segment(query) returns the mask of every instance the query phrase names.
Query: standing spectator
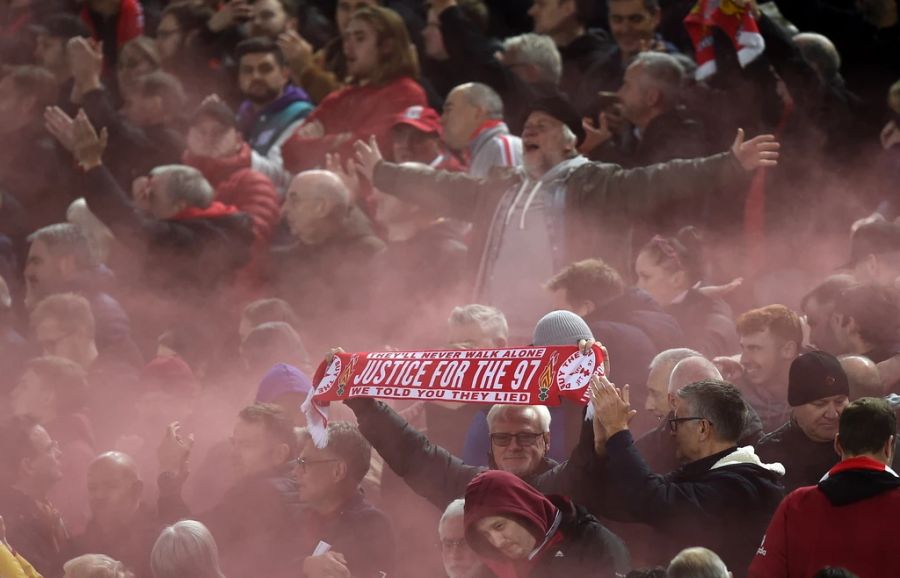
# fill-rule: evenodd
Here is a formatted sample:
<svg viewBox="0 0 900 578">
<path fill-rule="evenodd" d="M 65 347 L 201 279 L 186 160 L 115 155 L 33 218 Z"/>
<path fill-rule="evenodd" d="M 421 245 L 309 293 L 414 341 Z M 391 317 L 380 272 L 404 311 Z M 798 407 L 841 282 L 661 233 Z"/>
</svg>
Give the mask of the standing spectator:
<svg viewBox="0 0 900 578">
<path fill-rule="evenodd" d="M 468 485 L 465 493 L 464 520 L 466 541 L 482 560 L 496 575 L 523 578 L 527 576 L 592 576 L 611 578 L 628 570 L 630 566 L 628 552 L 623 542 L 582 507 L 563 496 L 545 496 L 514 474 L 503 471 L 487 471 L 477 475 Z"/>
<path fill-rule="evenodd" d="M 411 106 L 427 104 L 424 91 L 416 80 L 419 74 L 416 55 L 402 18 L 394 10 L 378 7 L 366 7 L 354 12 L 347 25 L 344 38 L 344 50 L 351 84 L 325 98 L 305 120 L 303 124 L 284 145 L 284 166 L 293 173 L 321 165 L 327 153 L 340 153 L 345 159 L 351 156 L 356 139 L 376 138 L 379 144 L 387 148 L 390 129 L 395 116 Z"/>
<path fill-rule="evenodd" d="M 188 576 L 199 578 L 226 578 L 220 568 L 218 547 L 213 535 L 204 524 L 193 520 L 183 520 L 163 529 L 153 547 L 150 558 L 153 578 L 184 578 Z"/>
<path fill-rule="evenodd" d="M 851 275 L 834 275 L 827 278 L 805 295 L 801 301 L 801 308 L 810 331 L 810 342 L 815 348 L 837 355 L 841 354 L 843 349 L 838 342 L 831 323 L 835 306 L 842 292 L 857 284 L 856 280 Z"/>
<path fill-rule="evenodd" d="M 135 99 L 141 97 L 142 82 L 141 77 L 160 70 L 161 66 L 161 60 L 154 40 L 144 36 L 140 36 L 131 40 L 122 47 L 116 67 L 116 77 L 119 90 L 119 95 L 123 103 L 130 103 Z"/>
<path fill-rule="evenodd" d="M 801 488 L 788 495 L 775 512 L 747 575 L 751 578 L 788 578 L 810 576 L 825 566 L 842 566 L 862 578 L 875 578 L 900 573 L 899 561 L 890 554 L 899 546 L 896 534 L 882 530 L 900 513 L 900 477 L 888 466 L 893 460 L 897 426 L 895 413 L 886 401 L 874 398 L 862 398 L 851 403 L 842 413 L 835 448 L 841 459 L 815 486 Z"/>
<path fill-rule="evenodd" d="M 786 470 L 783 482 L 787 494 L 802 486 L 814 485 L 839 460 L 834 448 L 834 438 L 837 433 L 840 415 L 847 405 L 850 392 L 848 378 L 837 358 L 825 352 L 815 351 L 800 355 L 791 364 L 788 387 L 788 400 L 792 409 L 790 420 L 779 428 L 763 437 L 756 446 L 759 456 L 765 461 L 782 463 Z"/>
<path fill-rule="evenodd" d="M 120 49 L 129 41 L 143 33 L 144 27 L 143 7 L 138 0 L 87 0 L 81 12 L 81 18 L 90 29 L 94 40 L 103 46 L 103 60 L 109 69 L 115 69 Z"/>
<path fill-rule="evenodd" d="M 278 46 L 268 39 L 256 38 L 244 41 L 237 46 L 235 56 L 238 66 L 238 79 L 241 91 L 246 100 L 241 105 L 238 111 L 238 125 L 246 140 L 256 152 L 269 160 L 276 170 L 283 167 L 282 146 L 304 122 L 313 107 L 305 91 L 290 83 L 290 74 L 282 53 Z"/>
<path fill-rule="evenodd" d="M 30 562 L 41 576 L 49 578 L 61 578 L 63 574 L 62 566 L 70 537 L 62 517 L 49 498 L 49 494 L 62 479 L 59 446 L 33 416 L 14 416 L 0 422 L 0 454 L 4 461 L 4 467 L 0 469 L 0 511 L 8 535 L 13 538 L 10 544 L 22 557 Z"/>
<path fill-rule="evenodd" d="M 445 510 L 440 520 L 438 530 L 444 569 L 448 578 L 477 578 L 488 575 L 489 570 L 484 565 L 469 545 L 466 539 L 464 521 L 464 500 L 460 498 L 450 503 Z"/>
<path fill-rule="evenodd" d="M 891 222 L 877 221 L 860 226 L 852 233 L 850 245 L 850 258 L 844 267 L 850 270 L 859 283 L 872 283 L 883 286 L 893 286 L 896 280 L 900 275 L 900 224 Z"/>
<path fill-rule="evenodd" d="M 800 354 L 803 340 L 800 320 L 794 312 L 782 305 L 772 305 L 743 313 L 737 320 L 737 327 L 741 348 L 740 362 L 743 372 L 738 384 L 742 395 L 761 417 L 764 431 L 771 432 L 785 423 L 789 419 L 790 408 L 787 402 L 787 388 L 791 363 Z"/>
<path fill-rule="evenodd" d="M 830 326 L 838 345 L 840 353 L 863 355 L 876 363 L 880 363 L 891 358 L 900 351 L 900 296 L 895 288 L 889 286 L 862 285 L 845 289 L 837 299 L 830 322 Z"/>
</svg>

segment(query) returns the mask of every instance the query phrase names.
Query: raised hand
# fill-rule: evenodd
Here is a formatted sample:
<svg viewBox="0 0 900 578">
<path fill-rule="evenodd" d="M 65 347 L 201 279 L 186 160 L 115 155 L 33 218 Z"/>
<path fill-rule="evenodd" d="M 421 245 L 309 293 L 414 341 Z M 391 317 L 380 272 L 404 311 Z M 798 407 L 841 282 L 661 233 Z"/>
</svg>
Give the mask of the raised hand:
<svg viewBox="0 0 900 578">
<path fill-rule="evenodd" d="M 365 177 L 372 183 L 375 168 L 379 162 L 383 160 L 376 138 L 372 135 L 367 143 L 363 140 L 357 140 L 354 146 L 356 153 L 356 159 L 357 169 L 361 175 Z"/>
<path fill-rule="evenodd" d="M 752 171 L 760 167 L 775 166 L 779 157 L 780 144 L 776 140 L 774 135 L 769 134 L 757 136 L 746 142 L 743 129 L 739 129 L 731 149 L 732 153 L 746 171 Z"/>
<path fill-rule="evenodd" d="M 83 109 L 80 109 L 72 124 L 72 151 L 75 159 L 85 171 L 102 164 L 102 157 L 108 143 L 108 134 L 105 126 L 98 135 Z"/>
<path fill-rule="evenodd" d="M 99 84 L 99 80 L 103 70 L 103 48 L 102 43 L 88 38 L 74 37 L 67 42 L 66 48 L 70 66 L 75 81 L 79 86 Z"/>
<path fill-rule="evenodd" d="M 631 420 L 637 412 L 631 409 L 630 403 L 629 386 L 627 385 L 621 389 L 615 387 L 605 376 L 594 376 L 591 380 L 592 401 L 595 416 L 599 419 L 608 439 L 622 430 L 627 430 Z"/>
<path fill-rule="evenodd" d="M 44 114 L 44 125 L 48 132 L 56 138 L 65 149 L 71 153 L 74 153 L 74 120 L 66 114 L 63 110 L 56 106 L 46 107 Z"/>
<path fill-rule="evenodd" d="M 325 165 L 327 170 L 337 175 L 341 180 L 350 192 L 354 199 L 359 199 L 360 183 L 359 175 L 357 171 L 356 165 L 352 159 L 348 159 L 344 164 L 340 155 L 336 153 L 332 154 L 328 153 L 326 157 Z"/>
<path fill-rule="evenodd" d="M 252 17 L 253 7 L 244 0 L 230 0 L 221 7 L 208 21 L 207 26 L 212 32 L 220 32 L 232 27 L 243 21 L 248 20 Z"/>
<path fill-rule="evenodd" d="M 289 30 L 279 35 L 277 43 L 287 62 L 293 71 L 297 72 L 301 72 L 307 68 L 312 61 L 313 53 L 313 46 L 307 41 L 297 32 L 293 30 Z"/>
<path fill-rule="evenodd" d="M 612 138 L 613 134 L 609 126 L 609 120 L 605 112 L 599 115 L 599 126 L 595 126 L 594 120 L 585 117 L 582 121 L 582 126 L 585 132 L 585 138 L 579 150 L 583 153 L 587 153 L 604 144 Z"/>
<path fill-rule="evenodd" d="M 168 425 L 163 439 L 158 449 L 158 456 L 160 472 L 166 472 L 176 474 L 185 474 L 187 470 L 187 465 L 194 442 L 194 436 L 191 434 L 185 437 L 181 435 L 181 426 L 179 422 L 173 422 Z"/>
</svg>

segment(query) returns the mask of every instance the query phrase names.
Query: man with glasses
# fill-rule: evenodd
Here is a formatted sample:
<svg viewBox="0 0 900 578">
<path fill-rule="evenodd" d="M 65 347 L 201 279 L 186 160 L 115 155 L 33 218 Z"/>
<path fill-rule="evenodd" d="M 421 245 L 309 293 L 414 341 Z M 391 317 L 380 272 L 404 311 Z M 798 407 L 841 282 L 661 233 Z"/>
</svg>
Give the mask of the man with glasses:
<svg viewBox="0 0 900 578">
<path fill-rule="evenodd" d="M 464 517 L 464 507 L 465 503 L 463 499 L 457 499 L 449 504 L 441 517 L 438 528 L 443 565 L 447 578 L 477 578 L 491 575 L 478 556 L 469 546 L 465 536 Z"/>
<path fill-rule="evenodd" d="M 747 414 L 745 404 L 737 387 L 719 380 L 705 380 L 687 385 L 676 392 L 673 414 L 666 422 L 675 439 L 676 453 L 685 465 L 665 476 L 653 473 L 635 447 L 628 424 L 635 413 L 629 405 L 627 387 L 621 392 L 603 377 L 593 382 L 594 404 L 597 419 L 606 437 L 605 455 L 606 498 L 618 502 L 631 520 L 650 525 L 660 533 L 652 553 L 658 558 L 644 562 L 651 564 L 664 564 L 681 549 L 691 546 L 703 546 L 720 554 L 729 568 L 742 569 L 747 568 L 772 514 L 782 498 L 781 478 L 785 469 L 779 464 L 765 464 L 755 454 L 752 446 L 738 447 Z"/>
<path fill-rule="evenodd" d="M 372 577 L 382 575 L 393 576 L 395 560 L 394 534 L 387 516 L 367 502 L 359 486 L 370 468 L 372 448 L 356 427 L 347 422 L 333 422 L 328 425 L 328 442 L 325 448 L 318 449 L 308 434 L 299 459 L 293 461 L 300 499 L 305 509 L 301 512 L 300 539 L 296 550 L 302 558 L 297 564 L 308 578 L 326 578 L 334 576 Z"/>
</svg>

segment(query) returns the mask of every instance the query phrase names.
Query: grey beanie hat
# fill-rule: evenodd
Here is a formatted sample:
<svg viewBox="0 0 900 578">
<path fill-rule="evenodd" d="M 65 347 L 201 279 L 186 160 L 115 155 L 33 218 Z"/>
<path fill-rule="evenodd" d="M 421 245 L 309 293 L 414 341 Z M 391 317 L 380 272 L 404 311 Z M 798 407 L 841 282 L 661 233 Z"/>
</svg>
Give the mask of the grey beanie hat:
<svg viewBox="0 0 900 578">
<path fill-rule="evenodd" d="M 547 314 L 536 325 L 533 333 L 532 346 L 553 346 L 576 345 L 580 340 L 595 339 L 589 327 L 581 317 L 569 311 L 563 310 L 558 310 Z"/>
</svg>

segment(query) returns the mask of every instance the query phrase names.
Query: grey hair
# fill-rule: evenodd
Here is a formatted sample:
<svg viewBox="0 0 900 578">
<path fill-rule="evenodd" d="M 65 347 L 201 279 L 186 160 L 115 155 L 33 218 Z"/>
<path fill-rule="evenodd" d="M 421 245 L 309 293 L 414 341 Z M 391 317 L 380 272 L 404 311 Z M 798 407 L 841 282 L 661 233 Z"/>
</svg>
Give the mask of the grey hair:
<svg viewBox="0 0 900 578">
<path fill-rule="evenodd" d="M 214 189 L 198 169 L 184 165 L 164 165 L 155 168 L 150 172 L 151 176 L 166 176 L 166 189 L 173 201 L 185 201 L 190 207 L 206 208 L 212 203 L 214 196 Z"/>
<path fill-rule="evenodd" d="M 798 49 L 802 57 L 822 78 L 826 83 L 838 77 L 841 66 L 841 58 L 837 49 L 830 39 L 823 35 L 815 33 L 808 32 L 795 35 L 792 40 Z"/>
<path fill-rule="evenodd" d="M 686 385 L 708 379 L 717 380 L 722 380 L 722 376 L 720 372 L 713 362 L 703 357 L 692 356 L 679 361 L 673 368 L 669 378 L 668 387 L 668 393 L 674 393 Z"/>
<path fill-rule="evenodd" d="M 667 570 L 666 578 L 729 578 L 729 573 L 725 564 L 716 553 L 708 549 L 700 547 L 683 549 L 671 562 Z"/>
<path fill-rule="evenodd" d="M 503 312 L 494 307 L 478 304 L 471 304 L 455 307 L 451 312 L 448 324 L 458 326 L 472 324 L 476 324 L 484 334 L 496 342 L 506 342 L 509 334 L 508 324 Z"/>
<path fill-rule="evenodd" d="M 85 554 L 69 560 L 63 566 L 65 574 L 71 578 L 133 578 L 133 574 L 127 569 L 123 563 L 103 554 Z"/>
<path fill-rule="evenodd" d="M 547 406 L 543 405 L 535 405 L 527 406 L 508 404 L 494 404 L 488 412 L 486 419 L 489 428 L 498 417 L 508 411 L 513 410 L 517 410 L 530 409 L 534 410 L 537 414 L 539 425 L 542 433 L 547 433 L 550 431 L 551 419 L 551 415 Z"/>
<path fill-rule="evenodd" d="M 115 239 L 110 229 L 91 212 L 84 198 L 79 198 L 72 202 L 67 209 L 66 218 L 68 222 L 79 227 L 85 234 L 94 259 L 96 263 L 105 263 L 110 253 L 112 243 Z"/>
<path fill-rule="evenodd" d="M 692 415 L 683 417 L 697 417 L 705 419 L 711 423 L 719 440 L 726 442 L 737 442 L 741 437 L 747 418 L 747 406 L 742 397 L 739 390 L 733 385 L 723 381 L 709 379 L 688 384 L 677 391 L 677 397 L 684 400 L 691 407 Z"/>
<path fill-rule="evenodd" d="M 73 256 L 78 270 L 87 270 L 96 267 L 98 263 L 87 236 L 79 226 L 69 223 L 58 223 L 46 226 L 30 234 L 26 239 L 30 244 L 39 241 L 45 244 L 48 250 L 54 257 L 59 258 Z"/>
<path fill-rule="evenodd" d="M 163 529 L 154 546 L 150 556 L 151 568 L 154 578 L 225 578 L 220 568 L 218 549 L 214 538 L 205 525 L 193 520 L 183 520 Z"/>
<path fill-rule="evenodd" d="M 454 518 L 464 516 L 464 511 L 465 501 L 463 498 L 459 498 L 454 500 L 447 506 L 442 515 L 439 522 L 439 529 L 446 521 Z"/>
<path fill-rule="evenodd" d="M 508 38 L 503 43 L 504 54 L 516 54 L 519 62 L 534 66 L 539 70 L 541 81 L 558 85 L 562 74 L 562 60 L 557 46 L 549 36 L 535 33 L 527 33 Z"/>
<path fill-rule="evenodd" d="M 685 348 L 675 348 L 663 351 L 656 355 L 650 363 L 649 370 L 653 371 L 661 366 L 670 364 L 674 367 L 679 362 L 684 359 L 691 357 L 704 357 L 701 353 L 691 349 Z"/>
<path fill-rule="evenodd" d="M 650 85 L 660 91 L 665 105 L 670 108 L 675 106 L 680 99 L 684 76 L 684 69 L 679 61 L 674 57 L 665 53 L 653 52 L 641 52 L 632 61 L 631 66 L 641 65 L 642 81 L 646 85 Z"/>
<path fill-rule="evenodd" d="M 574 149 L 577 145 L 577 137 L 568 125 L 564 124 L 563 123 L 562 128 L 564 145 L 567 147 L 570 147 Z"/>
<path fill-rule="evenodd" d="M 470 105 L 485 110 L 487 118 L 497 120 L 502 119 L 504 115 L 504 108 L 503 101 L 499 94 L 492 88 L 486 84 L 478 83 L 468 83 L 461 86 L 463 93 Z"/>
</svg>

